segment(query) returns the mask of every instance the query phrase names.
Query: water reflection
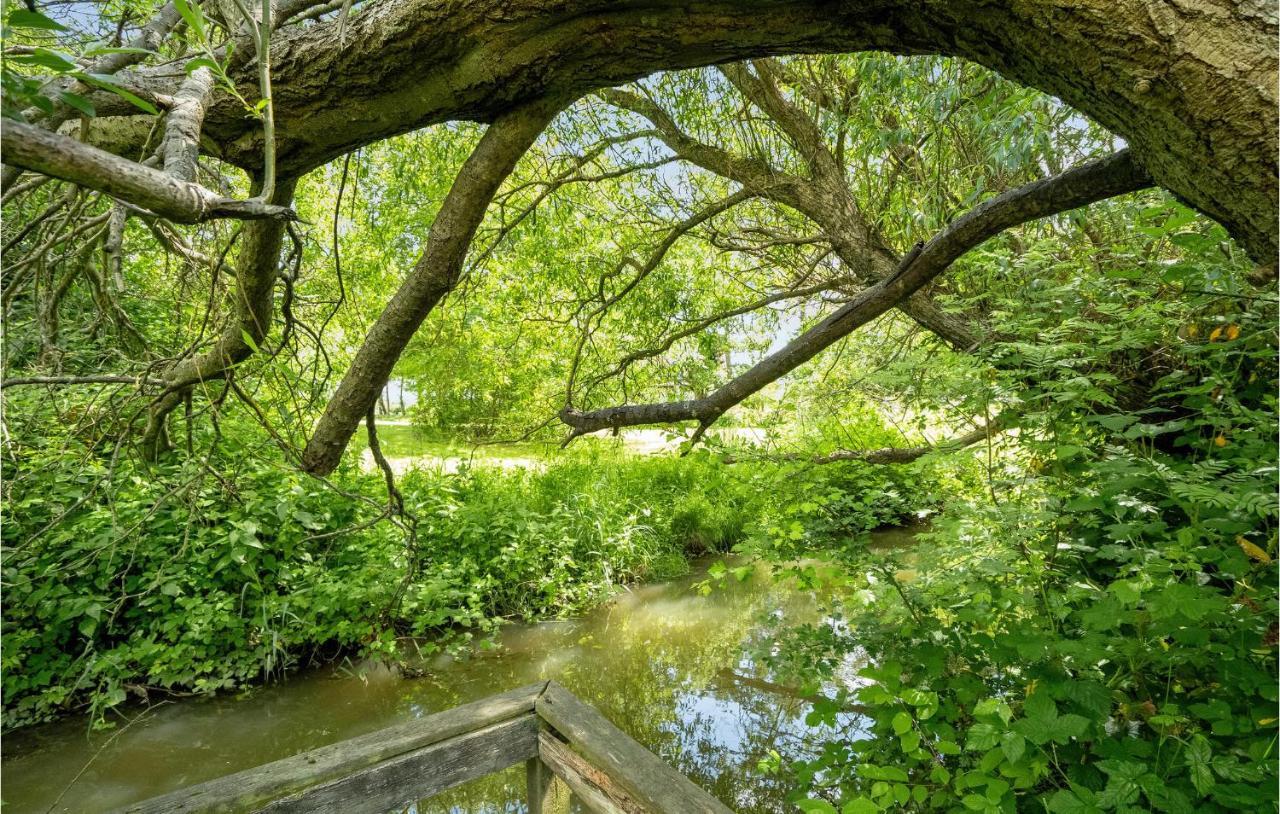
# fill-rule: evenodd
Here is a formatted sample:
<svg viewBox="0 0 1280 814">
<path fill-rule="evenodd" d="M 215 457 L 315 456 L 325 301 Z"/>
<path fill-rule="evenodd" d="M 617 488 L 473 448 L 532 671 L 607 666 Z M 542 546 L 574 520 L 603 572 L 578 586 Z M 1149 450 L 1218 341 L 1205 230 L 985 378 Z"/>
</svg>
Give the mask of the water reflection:
<svg viewBox="0 0 1280 814">
<path fill-rule="evenodd" d="M 543 679 L 559 681 L 677 769 L 743 814 L 783 811 L 783 789 L 756 765 L 774 749 L 785 758 L 804 756 L 829 731 L 804 725 L 809 704 L 786 693 L 745 656 L 745 647 L 772 630 L 777 619 L 794 622 L 819 620 L 822 597 L 788 588 L 760 573 L 705 596 L 694 588 L 703 576 L 637 588 L 579 620 L 510 626 L 499 637 L 499 647 L 428 661 L 422 678 L 405 679 L 384 668 L 315 671 L 243 697 L 188 700 L 153 709 L 123 731 L 87 734 L 82 719 L 17 732 L 4 742 L 3 795 L 5 812 L 106 810 Z M 418 814 L 523 812 L 524 774 L 518 767 L 474 782 L 415 806 Z M 837 719 L 839 728 L 856 728 L 859 722 L 851 712 Z"/>
</svg>

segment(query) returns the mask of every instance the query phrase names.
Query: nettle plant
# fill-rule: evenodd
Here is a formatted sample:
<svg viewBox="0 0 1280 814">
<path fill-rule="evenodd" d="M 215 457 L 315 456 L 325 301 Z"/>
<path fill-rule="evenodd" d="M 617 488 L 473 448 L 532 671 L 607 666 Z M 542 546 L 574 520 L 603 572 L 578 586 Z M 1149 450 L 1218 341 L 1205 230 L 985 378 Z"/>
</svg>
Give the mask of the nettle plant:
<svg viewBox="0 0 1280 814">
<path fill-rule="evenodd" d="M 1010 464 L 992 473 L 986 494 L 953 506 L 910 552 L 869 555 L 843 548 L 839 576 L 849 596 L 825 625 L 781 633 L 782 644 L 763 656 L 775 670 L 809 684 L 844 688 L 815 704 L 810 723 L 831 722 L 854 702 L 866 722 L 812 761 L 764 767 L 791 776 L 801 811 L 852 814 L 899 808 L 907 810 L 1098 812 L 1274 811 L 1277 795 L 1276 355 L 1274 301 L 1235 286 L 1241 276 L 1217 228 L 1185 229 L 1175 210 L 1145 212 L 1145 229 L 1182 247 L 1182 261 L 1090 278 L 1049 257 L 996 318 L 1001 341 L 990 353 L 1000 364 L 987 397 L 1017 406 Z M 1171 288 L 1183 295 L 1175 303 L 1157 296 Z"/>
</svg>

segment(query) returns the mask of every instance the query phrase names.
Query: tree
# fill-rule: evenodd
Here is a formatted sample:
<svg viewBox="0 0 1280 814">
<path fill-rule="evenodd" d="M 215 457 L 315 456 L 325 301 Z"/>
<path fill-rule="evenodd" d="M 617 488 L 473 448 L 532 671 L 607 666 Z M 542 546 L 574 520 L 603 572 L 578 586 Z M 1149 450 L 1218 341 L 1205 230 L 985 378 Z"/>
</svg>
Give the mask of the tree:
<svg viewBox="0 0 1280 814">
<path fill-rule="evenodd" d="M 235 21 L 235 14 L 208 8 L 237 46 L 210 45 L 211 62 L 229 81 L 210 88 L 199 105 L 182 107 L 177 100 L 191 97 L 198 70 L 188 78 L 166 66 L 112 64 L 116 85 L 135 97 L 203 114 L 199 140 L 214 156 L 258 175 L 269 190 L 273 173 L 292 180 L 364 144 L 441 121 L 464 118 L 493 123 L 456 180 L 414 272 L 375 326 L 302 456 L 304 469 L 328 473 L 414 332 L 452 285 L 475 227 L 502 180 L 556 111 L 581 94 L 657 71 L 781 53 L 871 50 L 961 56 L 1059 97 L 1129 141 L 1130 183 L 1142 172 L 1223 224 L 1263 263 L 1276 251 L 1276 21 L 1260 3 L 1201 2 L 1182 9 L 1136 0 L 1114 3 L 890 3 L 880 6 L 765 0 L 750 3 L 660 4 L 642 9 L 594 0 L 513 3 L 484 0 L 459 9 L 421 0 L 394 0 L 325 18 L 326 6 L 304 0 L 276 3 L 265 20 Z M 137 154 L 155 121 L 132 114 L 134 101 L 100 89 L 86 95 L 99 112 L 88 137 L 116 152 Z M 20 159 L 20 165 L 83 182 L 74 161 L 50 147 Z M 181 362 L 166 371 L 167 386 L 151 415 L 153 429 L 191 381 Z M 247 241 L 239 263 L 245 269 L 271 269 L 279 240 Z M 249 355 L 219 347 L 211 351 L 217 363 L 199 367 L 201 381 L 217 377 Z M 246 116 L 244 100 L 260 95 L 265 104 L 260 117 Z M 881 291 L 888 299 L 910 295 L 909 284 Z M 44 117 L 49 126 L 70 117 L 61 107 Z M 758 80 L 741 71 L 737 77 L 749 89 Z M 264 252 L 264 259 L 245 258 L 245 249 Z M 243 279 L 241 289 L 258 290 L 256 280 Z M 168 5 L 157 19 L 171 21 Z"/>
</svg>

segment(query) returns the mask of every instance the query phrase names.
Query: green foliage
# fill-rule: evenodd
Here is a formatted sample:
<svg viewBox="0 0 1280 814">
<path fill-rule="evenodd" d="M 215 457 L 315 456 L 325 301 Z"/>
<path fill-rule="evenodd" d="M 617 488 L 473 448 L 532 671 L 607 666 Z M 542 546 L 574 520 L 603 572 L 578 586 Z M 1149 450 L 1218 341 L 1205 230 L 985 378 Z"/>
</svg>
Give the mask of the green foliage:
<svg viewBox="0 0 1280 814">
<path fill-rule="evenodd" d="M 381 479 L 348 471 L 331 485 L 304 475 L 270 457 L 260 458 L 234 423 L 216 454 L 148 467 L 93 446 L 76 456 L 60 435 L 12 446 L 7 498 L 3 656 L 5 723 L 9 728 L 90 704 L 95 716 L 135 695 L 228 690 L 270 680 L 298 666 L 356 650 L 394 655 L 398 636 L 428 637 L 409 651 L 437 648 L 451 636 L 482 634 L 500 619 L 571 615 L 608 597 L 623 584 L 680 574 L 688 556 L 727 550 L 757 528 L 772 501 L 796 502 L 814 483 L 794 476 L 796 467 L 725 466 L 709 455 L 637 457 L 589 444 L 531 470 L 468 465 L 451 475 L 438 468 L 409 471 L 399 483 L 418 529 L 412 552 L 401 529 L 376 517 L 384 496 Z M 859 526 L 877 525 L 901 509 L 900 500 L 864 495 L 867 507 Z M 827 493 L 875 482 L 846 476 L 825 480 Z"/>
<path fill-rule="evenodd" d="M 1002 366 L 976 400 L 1015 403 L 1016 429 L 986 487 L 964 504 L 952 505 L 915 550 L 867 554 L 830 546 L 846 567 L 826 574 L 845 584 L 850 596 L 828 625 L 790 631 L 785 647 L 764 657 L 803 681 L 832 680 L 867 711 L 869 737 L 831 742 L 819 760 L 785 767 L 801 795 L 858 811 L 896 809 L 1077 812 L 1273 810 L 1276 804 L 1276 362 L 1274 302 L 1250 296 L 1151 297 L 1150 281 L 1228 294 L 1240 271 L 1221 250 L 1221 230 L 1185 231 L 1177 210 L 1152 210 L 1144 218 L 1187 249 L 1184 261 L 1120 279 L 1085 275 L 1048 256 L 1006 303 L 999 327 L 1005 339 L 991 350 Z"/>
</svg>

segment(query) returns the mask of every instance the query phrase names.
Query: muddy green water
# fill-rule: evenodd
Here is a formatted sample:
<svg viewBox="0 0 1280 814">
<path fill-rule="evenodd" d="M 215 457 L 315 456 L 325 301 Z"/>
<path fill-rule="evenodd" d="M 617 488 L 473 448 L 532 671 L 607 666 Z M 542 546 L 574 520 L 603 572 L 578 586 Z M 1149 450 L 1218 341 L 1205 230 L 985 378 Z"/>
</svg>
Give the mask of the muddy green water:
<svg viewBox="0 0 1280 814">
<path fill-rule="evenodd" d="M 311 671 L 239 698 L 192 699 L 151 708 L 125 728 L 91 734 L 82 718 L 14 732 L 4 739 L 1 794 L 6 814 L 57 811 L 104 811 L 544 679 L 555 679 L 603 712 L 620 727 L 738 812 L 783 812 L 783 789 L 756 766 L 773 749 L 785 757 L 804 756 L 831 730 L 808 728 L 803 721 L 808 705 L 769 686 L 770 675 L 754 663 L 748 652 L 768 642 L 777 622 L 821 621 L 823 599 L 776 582 L 758 570 L 752 578 L 703 595 L 695 587 L 704 577 L 705 562 L 687 578 L 635 588 L 580 619 L 504 627 L 495 646 L 427 661 L 424 677 L 402 678 L 384 668 L 352 666 Z M 418 812 L 523 812 L 523 772 L 521 768 L 473 782 L 417 806 Z M 904 531 L 874 533 L 873 544 L 899 545 L 910 539 Z M 856 730 L 861 722 L 850 714 L 837 723 L 844 730 Z M 850 678 L 860 665 L 846 664 Z"/>
</svg>

